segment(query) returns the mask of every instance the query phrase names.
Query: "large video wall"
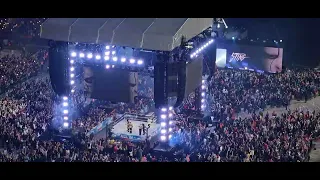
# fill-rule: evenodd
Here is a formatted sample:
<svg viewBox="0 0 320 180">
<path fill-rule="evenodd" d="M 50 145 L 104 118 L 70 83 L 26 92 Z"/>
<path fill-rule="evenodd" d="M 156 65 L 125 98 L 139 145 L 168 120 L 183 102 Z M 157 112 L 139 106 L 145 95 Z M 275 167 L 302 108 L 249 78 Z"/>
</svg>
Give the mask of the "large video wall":
<svg viewBox="0 0 320 180">
<path fill-rule="evenodd" d="M 219 46 L 216 51 L 216 66 L 222 68 L 226 67 L 230 67 L 240 69 L 246 69 L 262 71 L 274 73 L 281 72 L 282 70 L 283 48 L 273 47 L 269 47 L 251 46 L 247 45 L 229 44 L 228 45 L 224 44 Z"/>
</svg>

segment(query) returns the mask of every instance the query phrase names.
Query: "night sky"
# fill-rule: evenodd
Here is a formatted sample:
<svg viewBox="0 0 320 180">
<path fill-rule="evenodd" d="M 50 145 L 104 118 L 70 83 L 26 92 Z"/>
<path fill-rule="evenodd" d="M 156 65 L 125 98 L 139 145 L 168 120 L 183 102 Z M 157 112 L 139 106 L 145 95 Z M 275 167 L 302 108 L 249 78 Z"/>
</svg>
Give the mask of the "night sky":
<svg viewBox="0 0 320 180">
<path fill-rule="evenodd" d="M 284 60 L 285 66 L 298 65 L 312 67 L 314 67 L 320 64 L 320 18 L 226 18 L 225 20 L 229 26 L 240 26 L 244 27 L 248 30 L 248 34 L 249 38 L 278 39 L 282 39 L 284 43 Z"/>
</svg>

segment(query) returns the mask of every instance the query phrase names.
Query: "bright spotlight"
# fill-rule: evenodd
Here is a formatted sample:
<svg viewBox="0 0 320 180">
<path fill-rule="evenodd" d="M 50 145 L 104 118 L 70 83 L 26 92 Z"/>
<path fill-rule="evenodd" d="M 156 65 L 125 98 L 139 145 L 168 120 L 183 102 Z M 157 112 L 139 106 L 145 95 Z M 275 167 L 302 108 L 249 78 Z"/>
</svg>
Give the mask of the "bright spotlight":
<svg viewBox="0 0 320 180">
<path fill-rule="evenodd" d="M 74 62 L 74 60 L 70 60 L 70 63 L 73 64 Z"/>
<path fill-rule="evenodd" d="M 71 80 L 70 83 L 72 85 L 76 82 L 73 80 Z"/>
<path fill-rule="evenodd" d="M 68 104 L 69 103 L 65 102 L 63 104 L 64 107 L 68 106 Z"/>
<path fill-rule="evenodd" d="M 172 128 L 169 128 L 169 132 L 173 131 L 172 130 Z"/>
<path fill-rule="evenodd" d="M 167 108 L 162 108 L 161 110 L 162 112 L 166 112 L 167 110 Z"/>
<path fill-rule="evenodd" d="M 96 59 L 99 60 L 101 59 L 101 56 L 100 55 L 96 55 Z"/>
<path fill-rule="evenodd" d="M 70 69 L 71 72 L 75 70 L 74 69 L 76 68 L 72 67 Z"/>
<path fill-rule="evenodd" d="M 118 59 L 117 57 L 113 57 L 112 60 L 116 62 Z"/>
<path fill-rule="evenodd" d="M 205 89 L 205 85 L 202 85 L 201 88 L 204 89 Z"/>
<path fill-rule="evenodd" d="M 122 63 L 126 62 L 126 58 L 121 58 L 121 62 L 124 62 Z"/>
<path fill-rule="evenodd" d="M 161 117 L 162 119 L 166 119 L 167 116 L 164 114 L 162 114 Z"/>
<path fill-rule="evenodd" d="M 217 24 L 217 28 L 220 28 L 220 24 Z"/>
<path fill-rule="evenodd" d="M 205 105 L 201 105 L 201 108 L 204 109 L 205 107 Z"/>
<path fill-rule="evenodd" d="M 232 37 L 232 40 L 235 40 L 235 37 Z"/>
<path fill-rule="evenodd" d="M 205 80 L 202 80 L 202 84 L 206 83 L 205 82 Z"/>
<path fill-rule="evenodd" d="M 169 118 L 170 118 L 174 115 L 172 113 L 169 113 Z"/>
<path fill-rule="evenodd" d="M 205 101 L 205 99 L 201 99 L 201 103 L 204 103 Z"/>
<path fill-rule="evenodd" d="M 66 100 L 64 101 L 68 100 L 68 97 L 64 96 L 63 99 L 64 100 Z"/>
<path fill-rule="evenodd" d="M 167 137 L 170 139 L 171 139 L 172 135 L 171 134 Z"/>
<path fill-rule="evenodd" d="M 76 55 L 76 52 L 72 52 L 71 55 L 72 57 L 76 57 L 77 53 Z"/>
<path fill-rule="evenodd" d="M 173 121 L 169 121 L 169 125 L 172 125 L 173 123 Z"/>
<path fill-rule="evenodd" d="M 166 125 L 166 123 L 164 122 L 162 122 L 160 123 L 161 127 L 165 127 Z"/>
<path fill-rule="evenodd" d="M 91 59 L 93 56 L 92 52 L 91 54 L 90 52 L 87 56 L 87 58 Z"/>
<path fill-rule="evenodd" d="M 246 66 L 245 69 L 248 69 Z"/>
<path fill-rule="evenodd" d="M 65 114 L 68 114 L 68 110 L 63 110 L 64 115 Z"/>
<path fill-rule="evenodd" d="M 130 61 L 128 61 L 132 64 L 135 63 L 135 59 L 130 59 Z"/>
<path fill-rule="evenodd" d="M 113 68 L 116 66 L 114 65 L 110 66 Z"/>
<path fill-rule="evenodd" d="M 63 125 L 64 128 L 68 128 L 69 127 L 69 123 L 68 122 L 64 122 Z"/>
<path fill-rule="evenodd" d="M 84 53 L 80 53 L 79 55 L 81 59 L 82 58 L 85 56 Z"/>
<path fill-rule="evenodd" d="M 106 51 L 105 54 L 105 56 L 109 56 L 110 55 L 110 51 Z"/>
<path fill-rule="evenodd" d="M 142 65 L 143 63 L 143 61 L 142 60 L 138 60 L 137 63 L 138 65 Z"/>
<path fill-rule="evenodd" d="M 172 105 L 171 107 L 170 105 L 169 110 L 172 111 L 173 109 Z"/>
<path fill-rule="evenodd" d="M 110 65 L 106 65 L 106 69 L 109 69 L 110 67 Z"/>
<path fill-rule="evenodd" d="M 73 78 L 75 76 L 72 72 L 72 74 L 70 74 L 70 77 Z"/>
<path fill-rule="evenodd" d="M 66 116 L 63 117 L 64 120 L 68 120 L 68 117 Z"/>
<path fill-rule="evenodd" d="M 164 130 L 163 128 L 161 131 L 162 134 L 165 134 L 166 132 L 165 128 Z"/>
<path fill-rule="evenodd" d="M 204 97 L 205 95 L 204 91 L 203 93 L 202 91 L 201 96 Z"/>
<path fill-rule="evenodd" d="M 279 41 L 282 42 L 282 40 Z"/>
<path fill-rule="evenodd" d="M 109 56 L 105 56 L 104 59 L 105 60 L 107 61 L 111 58 Z"/>
<path fill-rule="evenodd" d="M 115 55 L 117 53 L 114 51 L 112 51 L 112 55 Z"/>
<path fill-rule="evenodd" d="M 110 46 L 106 46 L 106 49 L 109 50 L 110 48 Z"/>
<path fill-rule="evenodd" d="M 74 93 L 76 91 L 73 89 L 72 88 L 71 93 Z"/>
<path fill-rule="evenodd" d="M 167 140 L 166 139 L 166 136 L 162 136 L 159 138 L 163 141 Z"/>
</svg>

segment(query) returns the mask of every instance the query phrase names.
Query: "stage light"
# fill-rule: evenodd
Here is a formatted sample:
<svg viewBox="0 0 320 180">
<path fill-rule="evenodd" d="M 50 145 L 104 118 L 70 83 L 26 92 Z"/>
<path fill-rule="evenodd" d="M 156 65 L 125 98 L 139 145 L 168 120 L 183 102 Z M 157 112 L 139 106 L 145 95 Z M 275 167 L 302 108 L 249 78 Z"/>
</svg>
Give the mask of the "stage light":
<svg viewBox="0 0 320 180">
<path fill-rule="evenodd" d="M 109 56 L 105 56 L 104 59 L 105 60 L 107 61 L 111 58 Z"/>
<path fill-rule="evenodd" d="M 169 113 L 169 114 L 170 119 L 173 115 L 172 113 Z"/>
<path fill-rule="evenodd" d="M 64 115 L 65 114 L 68 114 L 68 110 L 63 110 Z"/>
<path fill-rule="evenodd" d="M 161 117 L 162 119 L 166 119 L 167 116 L 164 114 L 162 114 Z"/>
<path fill-rule="evenodd" d="M 166 139 L 166 136 L 162 136 L 159 138 L 163 141 L 167 140 Z"/>
<path fill-rule="evenodd" d="M 247 70 L 248 68 L 247 67 L 243 68 Z"/>
<path fill-rule="evenodd" d="M 72 74 L 70 74 L 70 77 L 73 78 L 75 76 L 72 72 Z"/>
<path fill-rule="evenodd" d="M 71 55 L 72 57 L 76 57 L 77 56 L 76 52 L 72 52 Z"/>
<path fill-rule="evenodd" d="M 165 127 L 166 125 L 166 123 L 164 122 L 162 122 L 160 123 L 161 127 Z"/>
<path fill-rule="evenodd" d="M 204 109 L 205 107 L 205 105 L 201 105 L 201 108 Z"/>
<path fill-rule="evenodd" d="M 205 95 L 204 91 L 203 93 L 202 91 L 201 96 L 204 97 Z"/>
<path fill-rule="evenodd" d="M 161 131 L 162 134 L 165 134 L 166 132 L 165 128 L 164 130 L 163 128 Z"/>
<path fill-rule="evenodd" d="M 75 70 L 74 69 L 76 68 L 72 67 L 70 69 L 71 72 Z"/>
<path fill-rule="evenodd" d="M 63 102 L 63 106 L 65 107 L 69 105 L 68 104 L 67 102 Z"/>
<path fill-rule="evenodd" d="M 84 58 L 85 54 L 84 56 L 84 53 L 80 53 L 79 57 L 80 55 L 80 58 Z"/>
<path fill-rule="evenodd" d="M 167 137 L 170 139 L 171 139 L 172 135 L 171 134 Z"/>
<path fill-rule="evenodd" d="M 68 100 L 68 97 L 64 96 L 63 99 L 64 100 L 66 100 L 64 101 Z"/>
<path fill-rule="evenodd" d="M 169 132 L 172 132 L 172 128 L 169 128 Z"/>
<path fill-rule="evenodd" d="M 172 125 L 173 123 L 173 121 L 169 121 L 169 125 Z"/>
<path fill-rule="evenodd" d="M 112 55 L 115 55 L 117 53 L 114 51 L 112 51 Z"/>
<path fill-rule="evenodd" d="M 74 60 L 70 60 L 70 63 L 73 64 L 74 62 Z"/>
<path fill-rule="evenodd" d="M 202 84 L 206 83 L 205 82 L 205 80 L 202 80 Z"/>
<path fill-rule="evenodd" d="M 202 85 L 201 88 L 204 89 L 205 89 L 205 85 Z"/>
<path fill-rule="evenodd" d="M 142 60 L 138 60 L 137 63 L 138 65 L 142 65 L 143 63 L 143 61 Z"/>
<path fill-rule="evenodd" d="M 204 103 L 205 101 L 205 99 L 201 99 L 201 103 Z"/>
<path fill-rule="evenodd" d="M 110 65 L 106 65 L 106 69 L 109 69 L 110 67 Z"/>
<path fill-rule="evenodd" d="M 117 57 L 113 57 L 112 60 L 116 62 L 118 59 Z"/>
<path fill-rule="evenodd" d="M 173 109 L 172 105 L 171 107 L 170 105 L 169 110 L 172 111 Z"/>
<path fill-rule="evenodd" d="M 69 127 L 69 123 L 68 122 L 64 122 L 63 125 L 63 127 L 68 128 Z"/>
<path fill-rule="evenodd" d="M 99 60 L 101 59 L 101 56 L 100 55 L 96 55 L 96 59 Z"/>
<path fill-rule="evenodd" d="M 135 59 L 130 59 L 129 63 L 130 62 L 132 64 L 136 63 L 135 62 Z"/>
<path fill-rule="evenodd" d="M 110 55 L 110 51 L 106 51 L 105 54 L 105 56 L 109 56 Z"/>
<path fill-rule="evenodd" d="M 106 49 L 109 50 L 110 48 L 110 46 L 106 46 Z"/>
<path fill-rule="evenodd" d="M 64 120 L 68 120 L 68 117 L 66 116 L 63 117 Z"/>
<path fill-rule="evenodd" d="M 282 42 L 282 40 L 279 41 Z"/>
<path fill-rule="evenodd" d="M 73 89 L 72 88 L 71 93 L 74 93 L 76 91 Z"/>
<path fill-rule="evenodd" d="M 190 58 L 198 57 L 196 56 L 211 44 L 214 42 L 213 39 L 210 39 L 210 40 L 203 44 L 203 45 L 190 55 Z"/>
<path fill-rule="evenodd" d="M 91 54 L 90 52 L 87 56 L 87 58 L 91 59 L 93 56 L 92 52 Z"/>
<path fill-rule="evenodd" d="M 124 62 L 122 63 L 126 62 L 126 58 L 121 58 L 121 62 Z"/>
<path fill-rule="evenodd" d="M 71 80 L 70 83 L 72 85 L 75 83 L 74 80 Z"/>
<path fill-rule="evenodd" d="M 114 65 L 110 66 L 113 68 L 116 66 Z"/>
<path fill-rule="evenodd" d="M 161 110 L 162 112 L 166 112 L 167 110 L 167 108 L 162 108 Z"/>
</svg>

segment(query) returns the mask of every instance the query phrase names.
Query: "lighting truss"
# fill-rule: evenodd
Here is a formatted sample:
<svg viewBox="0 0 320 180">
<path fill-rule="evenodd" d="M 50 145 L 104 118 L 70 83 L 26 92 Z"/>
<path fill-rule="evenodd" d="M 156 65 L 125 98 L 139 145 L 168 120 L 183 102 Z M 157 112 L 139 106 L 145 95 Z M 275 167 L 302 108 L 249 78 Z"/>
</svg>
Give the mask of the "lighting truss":
<svg viewBox="0 0 320 180">
<path fill-rule="evenodd" d="M 200 89 L 201 95 L 201 110 L 203 113 L 206 109 L 207 105 L 206 95 L 208 91 L 208 84 L 206 79 L 204 77 L 202 80 L 201 87 L 201 91 Z"/>
<path fill-rule="evenodd" d="M 161 127 L 160 134 L 160 140 L 163 142 L 169 141 L 172 136 L 173 126 L 173 107 L 168 107 L 170 108 L 164 107 L 160 109 L 160 123 Z"/>
<path fill-rule="evenodd" d="M 202 51 L 203 53 L 203 49 L 204 50 L 215 41 L 212 39 L 210 39 L 205 43 L 192 53 L 191 53 L 190 57 L 191 59 L 198 56 Z"/>
</svg>

